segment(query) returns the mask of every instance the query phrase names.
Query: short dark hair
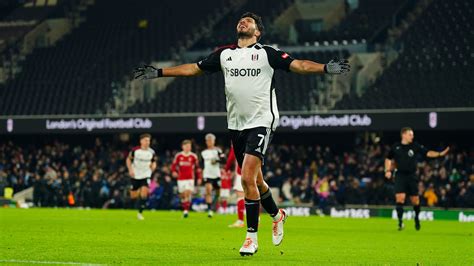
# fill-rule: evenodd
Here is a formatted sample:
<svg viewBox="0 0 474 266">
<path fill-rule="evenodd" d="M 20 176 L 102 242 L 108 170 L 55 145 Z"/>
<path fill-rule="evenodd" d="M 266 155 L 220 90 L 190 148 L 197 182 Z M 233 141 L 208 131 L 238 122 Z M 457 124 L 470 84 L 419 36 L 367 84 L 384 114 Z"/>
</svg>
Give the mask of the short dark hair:
<svg viewBox="0 0 474 266">
<path fill-rule="evenodd" d="M 188 144 L 192 144 L 192 141 L 188 139 L 184 139 L 186 140 L 183 140 L 181 145 L 183 146 L 184 145 Z"/>
<path fill-rule="evenodd" d="M 254 13 L 250 12 L 246 12 L 239 18 L 241 19 L 246 17 L 250 17 L 250 18 L 254 19 L 255 22 L 257 27 L 260 32 L 261 33 L 259 38 L 261 38 L 263 36 L 264 30 L 264 26 L 262 20 L 262 18 L 258 15 Z"/>
<path fill-rule="evenodd" d="M 402 135 L 406 132 L 409 131 L 413 131 L 411 127 L 403 127 L 400 132 L 400 135 Z"/>
<path fill-rule="evenodd" d="M 141 134 L 139 137 L 140 140 L 144 138 L 150 138 L 151 140 L 151 135 L 147 133 L 143 133 L 145 134 Z"/>
</svg>

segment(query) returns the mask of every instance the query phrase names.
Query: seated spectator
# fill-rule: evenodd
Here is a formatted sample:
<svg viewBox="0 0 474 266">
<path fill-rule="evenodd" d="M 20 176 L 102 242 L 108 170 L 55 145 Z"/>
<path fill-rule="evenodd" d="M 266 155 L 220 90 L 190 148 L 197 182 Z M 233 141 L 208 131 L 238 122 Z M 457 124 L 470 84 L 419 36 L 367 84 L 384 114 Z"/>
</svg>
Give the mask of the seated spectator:
<svg viewBox="0 0 474 266">
<path fill-rule="evenodd" d="M 438 197 L 434 189 L 434 187 L 433 183 L 430 183 L 429 186 L 423 194 L 423 196 L 426 200 L 427 205 L 428 207 L 432 207 L 435 206 L 438 202 Z"/>
</svg>

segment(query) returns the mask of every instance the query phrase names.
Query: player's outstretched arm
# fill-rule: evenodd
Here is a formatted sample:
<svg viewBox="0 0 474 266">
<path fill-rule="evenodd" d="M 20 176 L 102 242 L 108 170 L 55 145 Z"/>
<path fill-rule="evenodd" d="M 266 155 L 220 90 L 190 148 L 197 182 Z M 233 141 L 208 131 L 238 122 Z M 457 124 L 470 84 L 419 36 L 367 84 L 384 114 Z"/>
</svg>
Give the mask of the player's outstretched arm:
<svg viewBox="0 0 474 266">
<path fill-rule="evenodd" d="M 347 59 L 340 60 L 336 58 L 330 61 L 329 63 L 325 64 L 321 64 L 313 61 L 307 60 L 300 60 L 296 59 L 291 62 L 290 67 L 290 71 L 301 74 L 341 74 L 346 73 L 350 71 L 350 66 Z"/>
<path fill-rule="evenodd" d="M 392 175 L 391 168 L 392 170 L 392 160 L 387 158 L 386 157 L 384 164 L 385 177 L 388 179 L 390 179 Z"/>
<path fill-rule="evenodd" d="M 195 165 L 194 171 L 195 169 L 195 175 L 198 187 L 202 185 L 203 175 L 201 167 L 200 168 L 199 162 L 197 159 Z"/>
<path fill-rule="evenodd" d="M 449 151 L 450 148 L 448 147 L 446 148 L 442 151 L 440 152 L 429 150 L 426 155 L 427 157 L 432 158 L 444 157 Z"/>
<path fill-rule="evenodd" d="M 150 168 L 153 173 L 156 169 L 157 167 L 157 165 L 156 161 L 154 161 L 150 164 Z"/>
<path fill-rule="evenodd" d="M 196 76 L 202 74 L 203 72 L 196 63 L 189 63 L 167 68 L 156 68 L 150 65 L 146 65 L 139 67 L 135 68 L 134 73 L 134 79 L 141 79 L 141 80 L 158 78 L 163 77 L 177 77 Z"/>
<path fill-rule="evenodd" d="M 129 156 L 127 156 L 126 163 L 127 168 L 129 172 L 129 175 L 132 177 L 134 177 L 134 173 L 132 165 L 132 154 L 129 154 Z"/>
</svg>

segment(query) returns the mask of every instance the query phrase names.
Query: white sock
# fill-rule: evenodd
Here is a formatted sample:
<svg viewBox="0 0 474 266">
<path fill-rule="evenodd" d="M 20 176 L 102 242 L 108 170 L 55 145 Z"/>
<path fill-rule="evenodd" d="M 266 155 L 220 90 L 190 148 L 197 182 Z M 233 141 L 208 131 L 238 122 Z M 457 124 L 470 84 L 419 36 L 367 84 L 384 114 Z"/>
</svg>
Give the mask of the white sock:
<svg viewBox="0 0 474 266">
<path fill-rule="evenodd" d="M 250 238 L 255 242 L 257 242 L 257 232 L 247 232 L 247 234 L 246 238 Z"/>
<path fill-rule="evenodd" d="M 273 217 L 272 218 L 274 222 L 275 220 L 275 222 L 280 220 L 281 219 L 281 215 L 282 215 L 281 211 L 279 210 L 277 214 Z"/>
</svg>

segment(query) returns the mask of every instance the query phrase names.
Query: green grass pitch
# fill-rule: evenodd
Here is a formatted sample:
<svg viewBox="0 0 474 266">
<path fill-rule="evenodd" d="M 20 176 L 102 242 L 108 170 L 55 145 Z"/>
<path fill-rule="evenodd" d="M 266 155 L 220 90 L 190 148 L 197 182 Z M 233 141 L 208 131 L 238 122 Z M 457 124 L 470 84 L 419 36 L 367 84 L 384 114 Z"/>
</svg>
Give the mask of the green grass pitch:
<svg viewBox="0 0 474 266">
<path fill-rule="evenodd" d="M 183 219 L 180 212 L 145 212 L 145 221 L 137 221 L 135 211 L 114 210 L 36 209 L 0 209 L 0 264 L 29 264 L 45 262 L 63 262 L 69 264 L 112 264 L 135 265 L 190 264 L 239 265 L 245 264 L 302 265 L 325 265 L 329 264 L 354 265 L 474 265 L 474 224 L 445 221 L 422 222 L 422 231 L 416 232 L 412 221 L 407 221 L 405 231 L 397 232 L 395 220 L 379 218 L 367 219 L 351 219 L 319 217 L 289 217 L 285 227 L 285 238 L 281 246 L 276 247 L 271 244 L 271 219 L 263 214 L 259 230 L 259 251 L 254 257 L 241 257 L 238 252 L 245 235 L 245 229 L 227 228 L 228 224 L 234 221 L 235 215 L 217 215 L 210 220 L 204 213 L 191 213 L 189 219 Z"/>
</svg>

